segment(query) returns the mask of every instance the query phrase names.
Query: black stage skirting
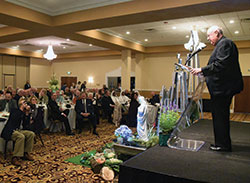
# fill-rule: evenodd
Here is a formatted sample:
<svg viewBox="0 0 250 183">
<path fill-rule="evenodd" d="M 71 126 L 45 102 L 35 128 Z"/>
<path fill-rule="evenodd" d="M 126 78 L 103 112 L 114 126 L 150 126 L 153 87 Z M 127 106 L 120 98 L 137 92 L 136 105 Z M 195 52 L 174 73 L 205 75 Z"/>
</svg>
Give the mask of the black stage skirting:
<svg viewBox="0 0 250 183">
<path fill-rule="evenodd" d="M 238 182 L 241 183 L 250 183 L 250 123 L 235 122 L 231 122 L 231 130 L 232 148 L 233 152 L 218 152 L 210 151 L 209 148 L 210 144 L 213 143 L 213 137 L 212 120 L 201 120 L 189 128 L 184 130 L 180 135 L 184 139 L 202 140 L 206 142 L 204 146 L 197 152 L 178 150 L 165 147 L 156 146 L 124 162 L 120 167 L 119 183 L 144 183 L 189 182 L 207 182 L 230 183 Z"/>
</svg>

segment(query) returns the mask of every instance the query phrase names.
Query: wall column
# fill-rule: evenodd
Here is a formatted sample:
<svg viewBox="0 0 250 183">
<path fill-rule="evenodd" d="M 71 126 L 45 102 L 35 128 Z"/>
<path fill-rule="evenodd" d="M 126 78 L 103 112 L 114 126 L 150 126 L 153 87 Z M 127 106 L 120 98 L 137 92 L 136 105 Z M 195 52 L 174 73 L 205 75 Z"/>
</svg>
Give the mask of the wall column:
<svg viewBox="0 0 250 183">
<path fill-rule="evenodd" d="M 135 58 L 135 89 L 140 90 L 142 89 L 142 66 L 144 58 L 144 54 L 140 53 L 136 53 Z"/>
<path fill-rule="evenodd" d="M 121 76 L 121 86 L 123 90 L 126 89 L 130 90 L 130 84 L 131 68 L 131 50 L 122 50 L 122 59 Z"/>
</svg>

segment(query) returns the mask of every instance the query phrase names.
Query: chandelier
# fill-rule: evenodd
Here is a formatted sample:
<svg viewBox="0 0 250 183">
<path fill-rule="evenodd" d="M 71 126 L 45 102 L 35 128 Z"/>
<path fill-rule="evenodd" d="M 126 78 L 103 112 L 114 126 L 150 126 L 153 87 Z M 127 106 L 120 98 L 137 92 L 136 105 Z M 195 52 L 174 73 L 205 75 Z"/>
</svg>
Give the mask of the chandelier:
<svg viewBox="0 0 250 183">
<path fill-rule="evenodd" d="M 58 56 L 54 53 L 52 45 L 49 45 L 47 50 L 46 54 L 43 55 L 44 59 L 45 57 L 46 59 L 51 61 L 52 60 L 56 58 Z"/>
</svg>

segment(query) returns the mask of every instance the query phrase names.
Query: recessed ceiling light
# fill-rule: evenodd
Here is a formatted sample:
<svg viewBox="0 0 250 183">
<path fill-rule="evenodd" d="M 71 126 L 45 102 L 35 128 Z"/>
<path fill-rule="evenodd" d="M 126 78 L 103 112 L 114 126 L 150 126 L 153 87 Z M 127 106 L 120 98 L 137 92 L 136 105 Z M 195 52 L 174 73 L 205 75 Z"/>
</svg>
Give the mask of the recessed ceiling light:
<svg viewBox="0 0 250 183">
<path fill-rule="evenodd" d="M 66 49 L 65 45 L 64 47 L 63 45 L 63 49 Z"/>
<path fill-rule="evenodd" d="M 239 34 L 239 31 L 237 30 L 233 33 L 238 34 Z"/>
<path fill-rule="evenodd" d="M 69 37 L 68 39 L 67 37 L 66 41 L 70 41 Z"/>
<path fill-rule="evenodd" d="M 189 35 L 184 36 L 187 38 L 189 38 Z"/>
<path fill-rule="evenodd" d="M 128 31 L 125 33 L 129 35 L 131 33 Z"/>
<path fill-rule="evenodd" d="M 149 41 L 147 40 L 149 39 L 144 39 L 145 42 Z"/>
<path fill-rule="evenodd" d="M 232 24 L 234 23 L 234 20 L 230 20 L 229 23 Z"/>
<path fill-rule="evenodd" d="M 171 28 L 175 30 L 177 28 L 174 26 Z"/>
<path fill-rule="evenodd" d="M 94 46 L 91 44 L 89 44 L 89 46 Z"/>
</svg>

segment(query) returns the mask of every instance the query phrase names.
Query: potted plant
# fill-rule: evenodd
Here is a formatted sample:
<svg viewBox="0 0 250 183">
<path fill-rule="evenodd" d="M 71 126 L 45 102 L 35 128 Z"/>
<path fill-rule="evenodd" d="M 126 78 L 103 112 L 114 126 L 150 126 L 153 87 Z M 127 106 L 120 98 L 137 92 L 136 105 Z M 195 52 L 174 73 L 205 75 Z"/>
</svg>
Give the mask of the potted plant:
<svg viewBox="0 0 250 183">
<path fill-rule="evenodd" d="M 160 115 L 160 123 L 159 128 L 160 126 L 159 141 L 159 145 L 162 146 L 167 146 L 167 140 L 169 139 L 170 135 L 178 120 L 180 116 L 178 112 L 177 111 L 175 104 L 174 106 L 165 107 Z"/>
</svg>

